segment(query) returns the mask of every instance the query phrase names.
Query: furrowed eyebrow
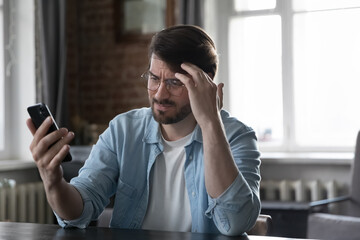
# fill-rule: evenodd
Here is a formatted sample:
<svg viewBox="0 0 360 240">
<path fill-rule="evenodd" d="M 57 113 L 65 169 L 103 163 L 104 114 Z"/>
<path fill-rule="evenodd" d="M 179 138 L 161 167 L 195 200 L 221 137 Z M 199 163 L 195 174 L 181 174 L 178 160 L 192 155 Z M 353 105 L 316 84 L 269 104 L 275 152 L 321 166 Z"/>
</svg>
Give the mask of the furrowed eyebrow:
<svg viewBox="0 0 360 240">
<path fill-rule="evenodd" d="M 160 79 L 160 78 L 150 71 L 148 71 L 151 76 L 156 78 L 159 79 Z"/>
<path fill-rule="evenodd" d="M 181 81 L 179 79 L 175 78 L 167 78 L 169 79 L 165 79 L 165 81 L 173 81 L 171 80 Z M 150 71 L 148 71 L 151 76 L 156 78 L 159 79 L 161 78 L 157 76 L 149 70 Z"/>
</svg>

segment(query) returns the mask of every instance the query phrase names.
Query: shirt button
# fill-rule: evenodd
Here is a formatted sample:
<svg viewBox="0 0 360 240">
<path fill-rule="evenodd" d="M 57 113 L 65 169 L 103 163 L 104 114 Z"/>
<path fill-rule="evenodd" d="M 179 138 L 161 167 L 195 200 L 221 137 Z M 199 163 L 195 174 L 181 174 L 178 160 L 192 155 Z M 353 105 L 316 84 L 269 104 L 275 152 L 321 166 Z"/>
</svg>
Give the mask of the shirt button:
<svg viewBox="0 0 360 240">
<path fill-rule="evenodd" d="M 189 156 L 189 159 L 192 160 L 192 156 Z"/>
<path fill-rule="evenodd" d="M 196 195 L 196 194 L 193 190 L 192 195 L 194 198 Z"/>
</svg>

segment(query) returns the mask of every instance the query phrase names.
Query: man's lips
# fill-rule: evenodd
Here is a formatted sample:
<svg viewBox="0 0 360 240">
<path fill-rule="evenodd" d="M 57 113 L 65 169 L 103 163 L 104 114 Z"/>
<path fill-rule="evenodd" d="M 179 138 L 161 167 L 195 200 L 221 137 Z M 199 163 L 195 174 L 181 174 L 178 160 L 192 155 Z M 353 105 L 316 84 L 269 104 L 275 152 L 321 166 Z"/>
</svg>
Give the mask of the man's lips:
<svg viewBox="0 0 360 240">
<path fill-rule="evenodd" d="M 171 104 L 164 104 L 156 103 L 155 101 L 154 105 L 155 109 L 159 110 L 160 111 L 166 111 L 175 106 Z"/>
<path fill-rule="evenodd" d="M 152 101 L 153 101 L 153 105 L 154 109 L 158 110 L 159 111 L 166 111 L 170 109 L 171 108 L 175 107 L 176 105 L 175 103 L 167 99 L 163 100 L 158 100 L 154 98 Z"/>
</svg>

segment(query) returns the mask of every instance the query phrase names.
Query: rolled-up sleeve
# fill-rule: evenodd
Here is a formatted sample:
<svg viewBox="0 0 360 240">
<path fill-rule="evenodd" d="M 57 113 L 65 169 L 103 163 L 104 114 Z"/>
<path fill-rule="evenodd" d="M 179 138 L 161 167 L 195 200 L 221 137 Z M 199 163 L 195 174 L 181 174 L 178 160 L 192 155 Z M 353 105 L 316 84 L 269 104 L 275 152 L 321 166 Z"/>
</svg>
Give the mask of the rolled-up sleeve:
<svg viewBox="0 0 360 240">
<path fill-rule="evenodd" d="M 111 125 L 100 137 L 96 145 L 94 145 L 88 159 L 86 160 L 85 164 L 80 170 L 78 176 L 73 178 L 70 182 L 79 192 L 83 201 L 83 210 L 82 214 L 78 219 L 72 220 L 64 220 L 55 214 L 57 218 L 59 225 L 63 227 L 71 227 L 86 228 L 91 221 L 96 220 L 106 206 L 110 202 L 109 198 L 115 193 L 116 189 L 119 170 L 116 155 L 114 152 L 114 146 L 112 138 L 113 134 L 111 131 L 114 131 Z"/>
<path fill-rule="evenodd" d="M 259 197 L 251 191 L 243 176 L 240 173 L 235 180 L 225 192 L 217 198 L 212 198 L 208 195 L 209 206 L 206 212 L 205 211 L 206 216 L 212 219 L 220 232 L 225 235 L 233 236 L 242 234 L 253 226 L 260 212 L 260 204 Z"/>
<path fill-rule="evenodd" d="M 220 232 L 225 235 L 240 235 L 252 228 L 255 223 L 260 212 L 261 206 L 259 194 L 260 180 L 260 153 L 258 149 L 256 136 L 253 129 L 237 121 L 230 121 L 225 124 L 228 139 L 234 160 L 239 170 L 239 174 L 231 185 L 219 197 L 215 198 L 208 197 L 208 208 L 205 214 L 207 217 L 211 218 Z"/>
</svg>

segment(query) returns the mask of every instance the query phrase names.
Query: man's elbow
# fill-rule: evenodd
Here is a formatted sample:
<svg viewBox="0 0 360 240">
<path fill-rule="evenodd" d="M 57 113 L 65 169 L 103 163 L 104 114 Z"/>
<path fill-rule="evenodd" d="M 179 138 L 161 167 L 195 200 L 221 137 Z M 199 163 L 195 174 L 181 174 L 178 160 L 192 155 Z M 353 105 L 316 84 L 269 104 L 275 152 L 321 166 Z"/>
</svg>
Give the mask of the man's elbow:
<svg viewBox="0 0 360 240">
<path fill-rule="evenodd" d="M 218 224 L 218 228 L 221 234 L 228 236 L 237 236 L 242 235 L 246 232 L 252 229 L 252 228 L 255 224 L 260 212 L 259 208 L 258 208 L 254 206 L 250 206 L 252 207 L 248 207 L 249 211 L 241 211 L 235 214 L 231 214 L 228 224 L 230 224 L 225 227 L 224 225 L 220 227 Z"/>
</svg>

